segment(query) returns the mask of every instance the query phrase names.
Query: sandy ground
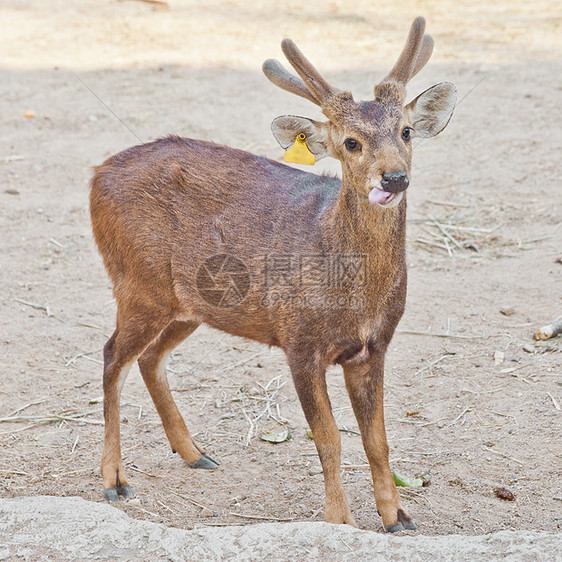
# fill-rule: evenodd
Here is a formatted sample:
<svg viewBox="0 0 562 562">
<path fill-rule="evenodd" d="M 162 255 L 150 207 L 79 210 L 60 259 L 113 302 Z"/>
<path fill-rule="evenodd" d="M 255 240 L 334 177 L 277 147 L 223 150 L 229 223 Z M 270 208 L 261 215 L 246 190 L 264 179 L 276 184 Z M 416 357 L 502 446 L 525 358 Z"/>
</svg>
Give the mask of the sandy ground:
<svg viewBox="0 0 562 562">
<path fill-rule="evenodd" d="M 280 39 L 290 35 L 330 81 L 365 99 L 395 61 L 413 17 L 424 14 L 437 45 L 431 64 L 408 86 L 411 97 L 439 81 L 450 80 L 458 86 L 460 102 L 450 125 L 437 139 L 417 144 L 409 198 L 408 253 L 410 279 L 407 309 L 388 354 L 385 399 L 392 468 L 408 475 L 431 471 L 431 486 L 402 492 L 404 503 L 425 534 L 482 534 L 500 530 L 559 531 L 562 520 L 562 414 L 561 339 L 534 346 L 533 331 L 562 312 L 562 201 L 558 179 L 562 143 L 560 14 L 551 1 L 470 2 L 470 7 L 454 1 L 381 2 L 193 2 L 171 0 L 167 11 L 136 1 L 75 1 L 4 0 L 0 8 L 0 490 L 3 498 L 47 494 L 103 501 L 98 465 L 102 442 L 101 349 L 113 329 L 115 312 L 110 285 L 91 237 L 87 198 L 92 167 L 121 149 L 171 133 L 223 143 L 281 160 L 283 154 L 268 130 L 273 117 L 286 113 L 320 117 L 316 106 L 273 87 L 261 74 L 261 62 L 270 56 L 281 58 Z M 202 327 L 173 353 L 169 376 L 179 406 L 193 434 L 222 465 L 218 472 L 192 471 L 170 450 L 156 413 L 135 367 L 123 391 L 122 438 L 126 467 L 137 498 L 118 507 L 133 517 L 183 528 L 275 520 L 322 521 L 323 486 L 317 458 L 282 353 Z M 357 523 L 364 529 L 383 530 L 372 499 L 370 476 L 339 368 L 328 371 L 329 390 L 343 441 L 343 479 Z M 260 433 L 289 428 L 293 439 L 277 445 L 259 440 Z M 493 491 L 500 486 L 510 489 L 516 501 L 501 501 Z M 323 163 L 317 170 L 337 170 L 336 163 Z M 268 404 L 278 421 L 263 412 Z"/>
<path fill-rule="evenodd" d="M 261 523 L 244 526 L 212 527 L 187 530 L 168 527 L 161 524 L 134 519 L 104 503 L 97 504 L 75 497 L 34 496 L 14 499 L 0 499 L 0 560 L 39 560 L 43 561 L 76 560 L 126 560 L 130 562 L 157 560 L 180 562 L 196 560 L 302 562 L 312 560 L 383 562 L 410 562 L 414 560 L 428 562 L 488 562 L 492 561 L 519 562 L 526 560 L 537 562 L 550 562 L 562 558 L 562 533 L 527 531 L 500 531 L 491 534 L 470 536 L 456 534 L 433 536 L 417 535 L 399 536 L 355 529 L 347 525 L 334 525 L 322 522 Z"/>
</svg>

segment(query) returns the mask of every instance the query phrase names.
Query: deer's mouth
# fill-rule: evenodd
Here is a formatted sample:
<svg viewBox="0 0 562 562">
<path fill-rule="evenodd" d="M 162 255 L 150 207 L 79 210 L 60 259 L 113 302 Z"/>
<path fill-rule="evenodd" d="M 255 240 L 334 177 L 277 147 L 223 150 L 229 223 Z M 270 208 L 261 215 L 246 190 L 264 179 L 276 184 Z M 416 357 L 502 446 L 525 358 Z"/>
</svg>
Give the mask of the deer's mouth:
<svg viewBox="0 0 562 562">
<path fill-rule="evenodd" d="M 376 186 L 371 189 L 368 198 L 370 203 L 379 205 L 383 207 L 393 207 L 399 204 L 403 196 L 403 192 L 396 193 L 384 191 L 381 187 Z"/>
</svg>

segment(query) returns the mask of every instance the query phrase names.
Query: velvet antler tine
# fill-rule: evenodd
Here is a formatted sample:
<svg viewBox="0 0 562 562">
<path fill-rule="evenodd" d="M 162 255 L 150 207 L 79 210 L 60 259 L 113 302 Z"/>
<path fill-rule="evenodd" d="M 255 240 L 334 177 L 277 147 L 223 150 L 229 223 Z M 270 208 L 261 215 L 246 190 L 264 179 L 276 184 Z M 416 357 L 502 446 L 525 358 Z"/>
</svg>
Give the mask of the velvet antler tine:
<svg viewBox="0 0 562 562">
<path fill-rule="evenodd" d="M 424 34 L 425 26 L 425 19 L 422 17 L 417 17 L 412 24 L 410 30 L 406 43 L 401 54 L 393 68 L 385 80 L 393 80 L 406 85 L 412 75 L 421 45 Z"/>
<path fill-rule="evenodd" d="M 292 40 L 288 39 L 284 39 L 281 45 L 284 53 L 287 59 L 300 76 L 306 86 L 317 100 L 320 105 L 339 91 L 339 90 L 331 86 L 319 73 L 298 48 Z"/>
<path fill-rule="evenodd" d="M 434 42 L 433 38 L 429 35 L 424 35 L 423 37 L 421 46 L 413 69 L 411 74 L 410 79 L 414 77 L 427 63 L 431 57 L 433 50 L 434 46 Z"/>
<path fill-rule="evenodd" d="M 277 60 L 273 59 L 267 59 L 263 64 L 262 69 L 266 77 L 275 85 L 285 90 L 302 97 L 318 105 L 319 105 L 319 101 L 314 97 L 301 79 L 287 72 Z"/>
</svg>

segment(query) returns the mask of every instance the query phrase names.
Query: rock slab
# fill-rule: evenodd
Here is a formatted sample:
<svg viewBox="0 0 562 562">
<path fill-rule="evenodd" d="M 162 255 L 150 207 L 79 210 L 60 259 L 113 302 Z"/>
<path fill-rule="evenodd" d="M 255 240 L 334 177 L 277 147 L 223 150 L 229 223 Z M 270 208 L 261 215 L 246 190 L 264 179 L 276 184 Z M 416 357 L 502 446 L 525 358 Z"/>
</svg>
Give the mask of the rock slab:
<svg viewBox="0 0 562 562">
<path fill-rule="evenodd" d="M 0 560 L 58 561 L 63 560 L 159 560 L 182 561 L 200 560 L 281 561 L 319 560 L 340 561 L 467 561 L 549 561 L 562 560 L 562 534 L 524 531 L 517 532 L 505 531 L 479 536 L 427 536 L 423 535 L 397 536 L 355 529 L 347 526 L 316 522 L 282 523 L 267 523 L 244 526 L 214 527 L 185 530 L 133 519 L 119 509 L 104 503 L 95 503 L 76 497 L 37 496 L 12 499 L 0 499 Z"/>
</svg>

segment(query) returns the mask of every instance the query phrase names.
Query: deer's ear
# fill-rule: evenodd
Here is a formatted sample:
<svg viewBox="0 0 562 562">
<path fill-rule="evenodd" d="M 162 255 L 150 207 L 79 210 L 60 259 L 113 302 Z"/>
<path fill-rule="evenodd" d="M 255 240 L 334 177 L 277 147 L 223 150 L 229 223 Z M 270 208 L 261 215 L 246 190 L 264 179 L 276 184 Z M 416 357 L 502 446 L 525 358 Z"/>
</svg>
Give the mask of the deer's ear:
<svg viewBox="0 0 562 562">
<path fill-rule="evenodd" d="M 271 127 L 274 136 L 283 149 L 287 150 L 295 143 L 297 135 L 304 133 L 306 137 L 305 141 L 308 149 L 314 154 L 316 161 L 329 155 L 326 143 L 327 133 L 325 124 L 308 118 L 287 115 L 278 117 L 273 120 Z"/>
<path fill-rule="evenodd" d="M 405 107 L 406 114 L 413 128 L 413 136 L 425 138 L 433 137 L 442 131 L 448 123 L 452 115 L 456 103 L 457 95 L 455 86 L 450 83 L 446 82 L 435 85 L 422 93 Z"/>
</svg>

